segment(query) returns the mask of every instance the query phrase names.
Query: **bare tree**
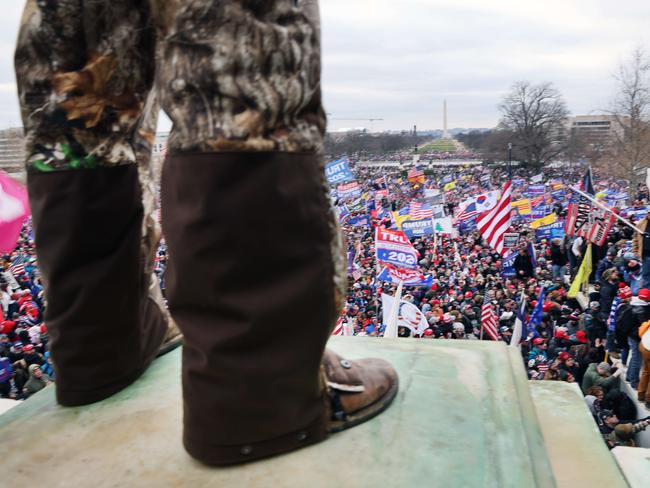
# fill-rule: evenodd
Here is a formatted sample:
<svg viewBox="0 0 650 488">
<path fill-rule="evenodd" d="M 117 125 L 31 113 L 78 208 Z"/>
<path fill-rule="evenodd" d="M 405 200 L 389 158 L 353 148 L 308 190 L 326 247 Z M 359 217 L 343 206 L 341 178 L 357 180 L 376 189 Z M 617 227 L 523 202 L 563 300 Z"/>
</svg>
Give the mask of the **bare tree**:
<svg viewBox="0 0 650 488">
<path fill-rule="evenodd" d="M 499 129 L 510 131 L 513 136 L 513 157 L 526 164 L 538 167 L 558 156 L 564 149 L 566 142 L 566 130 L 565 126 L 568 115 L 567 105 L 559 91 L 550 82 L 534 85 L 527 81 L 520 81 L 513 85 L 510 92 L 505 96 L 498 107 L 502 114 L 499 125 Z"/>
<path fill-rule="evenodd" d="M 630 181 L 629 192 L 631 198 L 635 198 L 638 184 L 644 174 L 646 168 L 650 167 L 650 62 L 647 53 L 639 47 L 634 50 L 630 59 L 619 66 L 615 79 L 617 84 L 617 90 L 613 100 L 610 113 L 614 116 L 616 124 L 612 131 L 612 142 L 608 156 L 611 162 L 611 168 L 620 176 Z"/>
</svg>

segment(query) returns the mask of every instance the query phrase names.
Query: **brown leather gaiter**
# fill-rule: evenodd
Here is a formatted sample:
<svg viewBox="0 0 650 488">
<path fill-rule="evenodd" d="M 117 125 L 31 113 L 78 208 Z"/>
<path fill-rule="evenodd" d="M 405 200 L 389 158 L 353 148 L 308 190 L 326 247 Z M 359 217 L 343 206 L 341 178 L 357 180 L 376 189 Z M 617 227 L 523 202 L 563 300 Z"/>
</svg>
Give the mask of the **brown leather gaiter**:
<svg viewBox="0 0 650 488">
<path fill-rule="evenodd" d="M 328 222 L 329 203 L 323 190 L 318 155 L 297 153 L 269 152 L 261 153 L 199 153 L 171 155 L 163 169 L 162 186 L 163 229 L 170 254 L 166 277 L 170 311 L 183 333 L 184 444 L 190 455 L 211 465 L 242 462 L 290 450 L 321 440 L 327 435 L 324 391 L 319 378 L 320 362 L 335 314 L 330 229 Z"/>
<path fill-rule="evenodd" d="M 66 406 L 83 405 L 104 399 L 128 385 L 140 375 L 155 355 L 166 331 L 166 320 L 157 305 L 147 295 L 149 283 L 143 283 L 143 263 L 140 251 L 143 211 L 137 169 L 134 164 L 111 168 L 28 173 L 28 186 L 40 272 L 44 278 L 47 302 L 45 320 L 51 340 L 50 345 L 56 376 L 57 401 Z"/>
</svg>

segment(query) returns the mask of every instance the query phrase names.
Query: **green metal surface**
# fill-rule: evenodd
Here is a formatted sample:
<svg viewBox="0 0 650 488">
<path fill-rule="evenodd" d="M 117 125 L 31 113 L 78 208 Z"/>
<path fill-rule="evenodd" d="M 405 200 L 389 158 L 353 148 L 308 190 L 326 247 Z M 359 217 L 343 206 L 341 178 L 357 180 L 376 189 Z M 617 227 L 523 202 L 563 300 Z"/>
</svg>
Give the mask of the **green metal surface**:
<svg viewBox="0 0 650 488">
<path fill-rule="evenodd" d="M 617 447 L 612 451 L 624 474 L 631 488 L 647 488 L 650 484 L 650 449 L 646 448 Z"/>
<path fill-rule="evenodd" d="M 562 487 L 592 487 L 622 488 L 628 486 L 623 475 L 616 462 L 606 446 L 591 415 L 577 384 L 552 381 L 535 381 L 529 383 L 535 408 L 558 485 Z"/>
<path fill-rule="evenodd" d="M 502 344 L 473 341 L 435 341 L 352 337 L 331 339 L 330 347 L 350 359 L 373 356 L 382 357 L 392 362 L 400 375 L 400 391 L 393 405 L 384 413 L 365 424 L 332 436 L 321 444 L 275 458 L 232 468 L 209 468 L 190 459 L 181 446 L 180 350 L 159 358 L 139 381 L 106 401 L 77 409 L 56 406 L 53 389 L 49 387 L 0 418 L 0 436 L 6 448 L 0 465 L 12 469 L 12 487 L 45 485 L 49 487 L 78 486 L 138 486 L 337 487 L 515 487 L 554 486 L 553 476 L 520 360 Z M 576 437 L 574 445 L 582 444 L 582 439 Z M 573 398 L 566 401 L 572 405 L 579 399 Z"/>
</svg>

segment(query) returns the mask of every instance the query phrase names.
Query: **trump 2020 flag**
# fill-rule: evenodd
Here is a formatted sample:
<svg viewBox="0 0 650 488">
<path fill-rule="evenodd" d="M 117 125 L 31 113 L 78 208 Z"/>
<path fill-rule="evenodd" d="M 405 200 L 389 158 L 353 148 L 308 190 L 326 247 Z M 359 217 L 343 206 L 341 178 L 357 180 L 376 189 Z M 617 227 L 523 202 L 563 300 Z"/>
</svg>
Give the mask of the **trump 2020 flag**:
<svg viewBox="0 0 650 488">
<path fill-rule="evenodd" d="M 29 208 L 27 191 L 24 187 L 10 177 L 4 172 L 0 172 L 0 252 L 11 252 L 16 246 L 23 223 L 30 213 Z"/>
</svg>

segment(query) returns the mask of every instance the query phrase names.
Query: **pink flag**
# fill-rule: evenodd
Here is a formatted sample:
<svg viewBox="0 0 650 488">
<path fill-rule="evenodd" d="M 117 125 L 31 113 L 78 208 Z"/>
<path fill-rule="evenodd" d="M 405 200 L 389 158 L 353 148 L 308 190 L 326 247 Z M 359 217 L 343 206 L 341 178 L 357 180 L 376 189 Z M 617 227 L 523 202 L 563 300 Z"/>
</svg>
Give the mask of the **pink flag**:
<svg viewBox="0 0 650 488">
<path fill-rule="evenodd" d="M 11 252 L 16 246 L 23 223 L 30 213 L 27 190 L 21 185 L 10 177 L 4 172 L 0 171 L 0 252 Z"/>
</svg>

